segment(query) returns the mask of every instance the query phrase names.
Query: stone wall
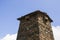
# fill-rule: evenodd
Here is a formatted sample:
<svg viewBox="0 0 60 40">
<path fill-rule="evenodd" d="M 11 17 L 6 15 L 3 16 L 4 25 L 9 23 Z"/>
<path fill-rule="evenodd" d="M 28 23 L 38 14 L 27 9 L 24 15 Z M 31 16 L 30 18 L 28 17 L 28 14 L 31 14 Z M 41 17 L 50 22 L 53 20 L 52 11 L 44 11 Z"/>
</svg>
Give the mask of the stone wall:
<svg viewBox="0 0 60 40">
<path fill-rule="evenodd" d="M 43 15 L 38 15 L 39 36 L 40 40 L 54 40 L 54 38 L 53 38 L 53 32 L 52 33 L 51 22 L 48 20 L 48 17 L 46 18 L 46 16 L 43 16 Z M 47 20 L 46 23 L 44 23 L 44 20 Z M 44 17 L 44 20 L 43 20 L 43 17 Z M 46 19 L 45 18 L 46 18 Z M 47 23 L 47 24 L 46 24 Z"/>
<path fill-rule="evenodd" d="M 46 17 L 48 16 L 42 14 L 43 13 L 38 14 L 35 14 L 31 15 L 33 14 L 25 16 L 24 17 L 20 19 L 19 30 L 18 31 L 17 40 L 54 40 L 53 35 L 52 29 L 51 26 L 51 22 L 49 18 L 50 17 Z M 38 11 L 37 13 L 39 13 Z"/>
<path fill-rule="evenodd" d="M 37 16 L 33 15 L 35 16 L 28 16 L 26 17 L 22 20 L 21 21 L 19 30 L 17 40 L 39 40 L 39 30 L 37 20 Z"/>
</svg>

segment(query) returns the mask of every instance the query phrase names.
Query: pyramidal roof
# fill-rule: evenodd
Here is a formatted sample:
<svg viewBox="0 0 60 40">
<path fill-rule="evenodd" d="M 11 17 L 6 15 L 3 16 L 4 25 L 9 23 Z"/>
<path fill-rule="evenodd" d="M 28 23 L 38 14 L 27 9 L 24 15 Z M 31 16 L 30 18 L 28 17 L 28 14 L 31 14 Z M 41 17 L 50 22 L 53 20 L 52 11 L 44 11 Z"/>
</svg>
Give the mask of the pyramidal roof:
<svg viewBox="0 0 60 40">
<path fill-rule="evenodd" d="M 35 11 L 30 13 L 24 16 L 17 18 L 17 20 L 20 20 L 27 16 L 37 14 L 41 14 L 45 16 L 47 16 L 51 23 L 52 22 L 54 21 L 47 15 L 48 14 L 39 10 L 37 10 Z"/>
</svg>

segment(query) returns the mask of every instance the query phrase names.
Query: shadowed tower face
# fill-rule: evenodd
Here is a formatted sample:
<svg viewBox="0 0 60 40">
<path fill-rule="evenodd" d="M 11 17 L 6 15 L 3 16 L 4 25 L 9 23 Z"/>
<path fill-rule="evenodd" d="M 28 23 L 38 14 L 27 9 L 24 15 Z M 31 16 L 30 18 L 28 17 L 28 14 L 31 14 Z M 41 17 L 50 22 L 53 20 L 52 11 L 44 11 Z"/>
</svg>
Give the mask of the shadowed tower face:
<svg viewBox="0 0 60 40">
<path fill-rule="evenodd" d="M 33 12 L 24 16 L 23 16 L 20 18 L 17 19 L 20 21 L 18 33 L 17 38 L 17 40 L 54 40 L 53 36 L 52 27 L 51 29 L 51 24 L 52 20 L 51 19 L 46 13 L 40 11 L 37 11 Z"/>
</svg>

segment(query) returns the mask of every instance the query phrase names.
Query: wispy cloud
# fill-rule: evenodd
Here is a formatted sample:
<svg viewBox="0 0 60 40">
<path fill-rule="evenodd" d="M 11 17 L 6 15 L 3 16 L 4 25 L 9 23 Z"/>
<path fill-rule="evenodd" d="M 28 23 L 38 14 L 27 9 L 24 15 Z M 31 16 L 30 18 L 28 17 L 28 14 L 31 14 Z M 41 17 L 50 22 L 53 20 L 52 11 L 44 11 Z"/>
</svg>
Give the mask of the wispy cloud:
<svg viewBox="0 0 60 40">
<path fill-rule="evenodd" d="M 53 26 L 52 26 L 54 37 L 55 40 L 60 40 L 60 26 L 55 26 L 57 27 Z M 7 34 L 6 36 L 0 39 L 1 40 L 16 40 L 17 34 L 14 34 L 10 35 L 12 34 Z"/>
</svg>

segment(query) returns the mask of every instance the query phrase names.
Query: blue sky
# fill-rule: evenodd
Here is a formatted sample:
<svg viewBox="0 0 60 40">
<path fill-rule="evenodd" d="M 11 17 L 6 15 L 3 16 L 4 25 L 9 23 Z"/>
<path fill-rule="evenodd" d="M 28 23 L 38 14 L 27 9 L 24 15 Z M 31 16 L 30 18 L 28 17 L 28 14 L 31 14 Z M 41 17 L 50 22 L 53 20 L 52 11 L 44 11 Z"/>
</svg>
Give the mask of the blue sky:
<svg viewBox="0 0 60 40">
<path fill-rule="evenodd" d="M 47 13 L 51 18 L 51 20 L 52 18 L 54 22 L 51 24 L 54 26 L 60 26 L 60 17 L 59 19 L 60 13 L 60 0 L 0 0 L 0 38 L 6 35 L 7 34 L 12 34 L 17 33 L 19 25 L 19 20 L 18 22 L 17 18 L 27 14 L 36 10 L 40 10 Z"/>
</svg>

